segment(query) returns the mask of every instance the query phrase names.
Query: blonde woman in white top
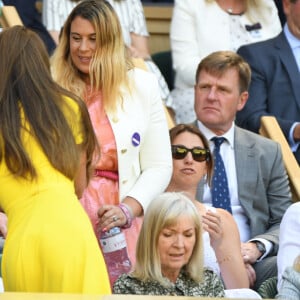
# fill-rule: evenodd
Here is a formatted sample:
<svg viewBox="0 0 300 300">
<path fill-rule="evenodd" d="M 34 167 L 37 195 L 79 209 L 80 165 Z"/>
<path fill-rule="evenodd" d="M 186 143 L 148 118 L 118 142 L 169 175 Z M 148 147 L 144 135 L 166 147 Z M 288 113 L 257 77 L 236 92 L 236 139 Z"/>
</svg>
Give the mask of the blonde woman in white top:
<svg viewBox="0 0 300 300">
<path fill-rule="evenodd" d="M 148 41 L 149 33 L 148 33 L 142 4 L 140 0 L 106 0 L 111 4 L 118 16 L 121 24 L 123 37 L 124 41 L 132 56 L 135 57 L 144 59 L 148 70 L 154 73 L 159 83 L 161 98 L 163 99 L 167 106 L 169 106 L 172 100 L 171 99 L 170 92 L 166 82 L 157 66 L 153 62 L 151 59 L 150 52 L 148 46 Z M 79 0 L 43 0 L 43 22 L 49 32 L 58 44 L 59 33 L 64 24 L 64 23 L 72 9 L 81 1 Z"/>
<path fill-rule="evenodd" d="M 276 6 L 273 0 L 175 0 L 174 10 L 172 18 L 170 35 L 173 60 L 173 65 L 176 74 L 175 83 L 175 90 L 172 91 L 173 101 L 173 107 L 177 115 L 177 122 L 189 123 L 196 119 L 193 108 L 195 76 L 197 65 L 204 57 L 213 52 L 220 50 L 230 50 L 235 51 L 242 45 L 268 39 L 277 35 L 281 30 L 281 26 Z"/>
</svg>

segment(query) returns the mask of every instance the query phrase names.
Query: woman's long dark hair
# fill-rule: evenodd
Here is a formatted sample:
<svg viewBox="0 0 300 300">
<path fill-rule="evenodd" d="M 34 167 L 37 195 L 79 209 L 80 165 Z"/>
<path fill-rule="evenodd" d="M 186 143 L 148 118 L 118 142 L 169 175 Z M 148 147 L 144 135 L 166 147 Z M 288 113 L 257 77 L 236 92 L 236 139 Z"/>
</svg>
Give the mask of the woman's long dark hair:
<svg viewBox="0 0 300 300">
<path fill-rule="evenodd" d="M 24 148 L 23 132 L 27 131 L 38 143 L 54 168 L 73 180 L 79 167 L 80 150 L 75 141 L 72 127 L 79 127 L 83 137 L 82 145 L 87 152 L 88 166 L 91 162 L 92 156 L 96 143 L 92 127 L 85 104 L 71 93 L 61 88 L 51 77 L 49 59 L 47 52 L 43 43 L 35 33 L 22 26 L 15 26 L 3 31 L 0 35 L 0 142 L 0 162 L 4 159 L 9 171 L 16 176 L 28 179 L 33 179 L 37 177 L 37 172 L 30 156 Z M 79 118 L 76 111 L 79 107 Z M 68 102 L 65 96 L 71 98 Z"/>
</svg>

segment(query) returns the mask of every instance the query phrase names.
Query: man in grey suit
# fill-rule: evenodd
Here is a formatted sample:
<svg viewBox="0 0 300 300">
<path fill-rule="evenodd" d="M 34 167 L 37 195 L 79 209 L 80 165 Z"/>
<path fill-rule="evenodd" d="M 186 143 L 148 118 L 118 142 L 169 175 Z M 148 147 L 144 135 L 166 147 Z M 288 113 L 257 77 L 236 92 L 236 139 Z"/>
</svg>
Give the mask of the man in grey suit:
<svg viewBox="0 0 300 300">
<path fill-rule="evenodd" d="M 291 203 L 291 196 L 286 172 L 283 164 L 281 150 L 279 144 L 249 131 L 237 127 L 234 123 L 236 112 L 243 108 L 248 98 L 248 91 L 251 75 L 250 67 L 239 55 L 230 51 L 220 51 L 211 54 L 201 61 L 197 69 L 195 91 L 195 110 L 197 117 L 197 124 L 199 128 L 210 142 L 210 146 L 213 151 L 214 145 L 212 139 L 216 137 L 224 137 L 225 141 L 221 144 L 220 153 L 224 162 L 228 183 L 231 210 L 239 228 L 241 243 L 241 250 L 248 273 L 249 280 L 253 288 L 257 289 L 263 281 L 270 277 L 277 275 L 276 258 L 278 247 L 279 226 L 284 213 Z M 212 197 L 210 186 L 204 182 L 200 182 L 197 196 L 199 200 L 208 204 L 212 204 Z"/>
<path fill-rule="evenodd" d="M 252 70 L 252 77 L 249 92 L 249 99 L 243 110 L 237 113 L 236 124 L 251 131 L 258 132 L 260 125 L 260 118 L 264 115 L 271 115 L 275 116 L 299 164 L 300 164 L 300 60 L 300 0 L 283 0 L 283 6 L 287 21 L 281 33 L 275 38 L 261 42 L 241 47 L 238 52 L 249 64 Z"/>
</svg>

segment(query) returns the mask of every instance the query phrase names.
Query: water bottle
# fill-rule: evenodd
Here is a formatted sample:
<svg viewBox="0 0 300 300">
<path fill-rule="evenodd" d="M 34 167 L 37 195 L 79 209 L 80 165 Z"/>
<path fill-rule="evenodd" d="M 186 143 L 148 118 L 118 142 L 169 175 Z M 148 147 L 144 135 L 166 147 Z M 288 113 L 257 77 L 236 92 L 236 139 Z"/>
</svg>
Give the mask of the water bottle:
<svg viewBox="0 0 300 300">
<path fill-rule="evenodd" d="M 128 256 L 126 239 L 124 234 L 119 227 L 115 227 L 111 229 L 100 234 L 100 243 L 103 254 L 106 264 L 109 275 L 111 287 L 113 287 L 114 283 L 119 276 L 124 273 L 128 273 L 131 269 L 131 264 L 130 260 Z"/>
</svg>

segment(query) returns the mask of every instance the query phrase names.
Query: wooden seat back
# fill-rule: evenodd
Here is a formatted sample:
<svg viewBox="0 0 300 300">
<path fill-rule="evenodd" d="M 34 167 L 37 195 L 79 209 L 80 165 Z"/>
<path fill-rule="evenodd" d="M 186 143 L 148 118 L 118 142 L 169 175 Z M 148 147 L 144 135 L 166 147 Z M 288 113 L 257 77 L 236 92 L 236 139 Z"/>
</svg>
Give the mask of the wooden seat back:
<svg viewBox="0 0 300 300">
<path fill-rule="evenodd" d="M 260 134 L 266 137 L 278 142 L 281 146 L 283 157 L 284 164 L 288 175 L 292 194 L 293 198 L 293 201 L 300 201 L 300 169 L 297 161 L 294 156 L 284 135 L 275 117 L 271 116 L 262 116 L 261 121 Z"/>
<path fill-rule="evenodd" d="M 0 24 L 2 28 L 6 28 L 11 27 L 17 25 L 23 25 L 23 23 L 15 7 L 13 6 L 3 6 L 1 10 L 0 23 Z"/>
</svg>

